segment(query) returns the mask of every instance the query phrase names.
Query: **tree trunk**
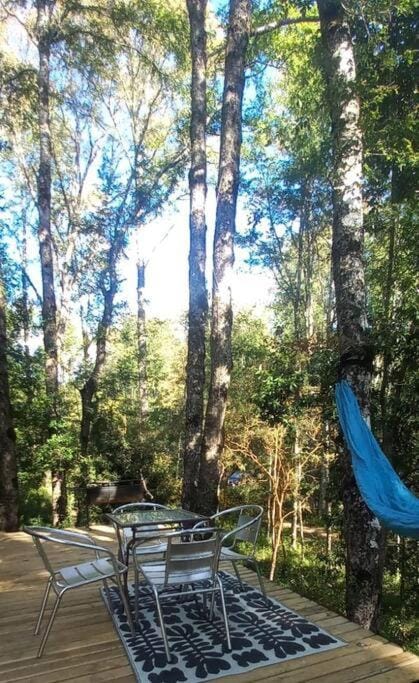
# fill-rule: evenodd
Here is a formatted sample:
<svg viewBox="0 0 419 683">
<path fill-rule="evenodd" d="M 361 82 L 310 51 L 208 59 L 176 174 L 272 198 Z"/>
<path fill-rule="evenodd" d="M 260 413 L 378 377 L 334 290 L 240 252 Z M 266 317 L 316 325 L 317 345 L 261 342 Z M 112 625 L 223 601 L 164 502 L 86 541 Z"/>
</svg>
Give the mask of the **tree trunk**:
<svg viewBox="0 0 419 683">
<path fill-rule="evenodd" d="M 304 270 L 305 300 L 305 323 L 306 337 L 309 341 L 313 338 L 314 330 L 313 291 L 314 248 L 315 238 L 313 229 L 311 229 L 311 216 L 312 194 L 311 187 L 308 182 L 305 197 L 305 205 L 304 209 L 306 230 L 305 228 L 306 256 Z"/>
<path fill-rule="evenodd" d="M 273 517 L 272 526 L 273 530 L 272 543 L 272 556 L 269 576 L 269 580 L 273 581 L 274 580 L 278 557 L 279 549 L 282 543 L 282 539 L 284 523 L 284 515 L 283 508 L 284 498 L 283 494 L 279 495 L 277 489 L 273 499 Z"/>
<path fill-rule="evenodd" d="M 82 339 L 82 344 L 83 362 L 87 365 L 89 358 L 89 352 L 90 342 L 88 330 L 85 324 L 85 315 L 88 316 L 90 309 L 90 301 L 88 301 L 86 309 L 86 314 L 84 310 L 83 305 L 80 305 L 80 319 Z"/>
<path fill-rule="evenodd" d="M 331 519 L 332 511 L 332 507 L 330 501 L 327 504 L 327 513 L 326 536 L 326 556 L 329 560 L 332 550 L 332 517 Z"/>
<path fill-rule="evenodd" d="M 301 315 L 301 302 L 303 265 L 304 247 L 305 217 L 305 183 L 303 183 L 301 189 L 301 201 L 299 227 L 297 245 L 297 255 L 295 295 L 293 304 L 294 318 L 294 332 L 297 342 L 300 342 L 303 335 Z"/>
<path fill-rule="evenodd" d="M 393 450 L 392 430 L 389 424 L 387 407 L 388 401 L 387 395 L 390 382 L 392 358 L 392 339 L 389 333 L 392 328 L 391 322 L 392 316 L 392 304 L 394 293 L 394 275 L 396 255 L 397 249 L 396 248 L 398 232 L 400 223 L 400 211 L 399 207 L 396 203 L 396 172 L 393 168 L 391 182 L 391 214 L 389 234 L 387 271 L 383 294 L 383 323 L 387 332 L 384 341 L 382 364 L 383 368 L 380 392 L 381 421 L 382 429 L 382 445 L 385 453 L 390 454 Z"/>
<path fill-rule="evenodd" d="M 273 486 L 274 464 L 274 455 L 272 449 L 269 452 L 268 476 L 269 488 L 267 506 L 267 537 L 268 541 L 272 542 L 273 526 L 273 522 L 272 524 L 273 516 Z"/>
<path fill-rule="evenodd" d="M 329 421 L 323 413 L 323 427 L 324 435 L 323 442 L 324 446 L 321 453 L 320 472 L 320 477 L 318 495 L 318 513 L 320 517 L 325 517 L 327 510 L 328 493 L 330 477 L 329 458 L 330 448 L 329 425 Z"/>
<path fill-rule="evenodd" d="M 327 348 L 330 348 L 334 334 L 334 323 L 335 301 L 334 293 L 333 270 L 333 266 L 331 263 L 330 271 L 328 275 L 327 282 L 326 290 L 327 294 L 326 303 L 326 308 L 324 322 L 325 320 L 325 337 Z"/>
<path fill-rule="evenodd" d="M 68 323 L 71 318 L 71 298 L 75 277 L 74 273 L 71 272 L 71 264 L 64 263 L 59 274 L 59 288 L 60 292 L 58 309 L 57 314 L 57 346 L 59 362 L 58 367 L 58 381 L 60 385 L 65 384 L 69 379 L 71 371 L 71 367 L 66 357 L 65 348 L 65 339 Z M 56 270 L 59 271 L 58 265 Z M 67 237 L 67 241 L 70 239 Z"/>
<path fill-rule="evenodd" d="M 80 429 L 80 455 L 79 492 L 77 504 L 77 517 L 76 526 L 82 526 L 88 524 L 88 512 L 85 495 L 85 489 L 89 476 L 86 459 L 88 452 L 91 429 L 94 415 L 94 398 L 96 394 L 101 374 L 106 361 L 107 349 L 107 336 L 112 320 L 115 296 L 117 289 L 117 278 L 115 264 L 117 248 L 114 244 L 109 253 L 108 288 L 103 283 L 102 290 L 104 301 L 104 306 L 101 320 L 98 326 L 96 341 L 96 355 L 93 370 L 81 390 L 81 407 L 82 411 Z M 106 279 L 105 272 L 102 280 Z"/>
<path fill-rule="evenodd" d="M 232 320 L 231 281 L 233 271 L 236 207 L 238 190 L 242 124 L 242 104 L 245 75 L 245 60 L 249 37 L 251 8 L 250 0 L 231 0 L 226 52 L 221 132 L 219 171 L 217 189 L 217 201 L 213 259 L 212 311 L 211 328 L 211 363 L 209 395 L 205 420 L 204 439 L 199 482 L 199 509 L 204 513 L 214 513 L 218 504 L 219 462 L 223 447 L 223 427 L 232 365 L 231 346 Z"/>
<path fill-rule="evenodd" d="M 44 340 L 46 393 L 49 400 L 50 418 L 49 435 L 54 432 L 53 422 L 57 417 L 58 381 L 57 320 L 57 314 L 54 277 L 53 246 L 51 228 L 51 190 L 52 162 L 50 128 L 50 54 L 49 11 L 50 3 L 46 0 L 37 0 L 37 25 L 39 64 L 38 79 L 38 108 L 40 153 L 37 183 L 37 198 L 39 218 L 38 231 L 43 296 L 42 311 L 43 336 Z M 63 518 L 61 495 L 62 472 L 52 472 L 52 479 L 54 483 L 52 494 L 52 505 L 53 525 L 58 524 Z"/>
<path fill-rule="evenodd" d="M 291 527 L 292 547 L 295 551 L 297 547 L 298 521 L 300 494 L 301 476 L 301 463 L 299 437 L 298 424 L 295 425 L 294 446 L 294 457 L 293 459 L 294 463 L 293 467 L 294 471 L 293 502 L 292 529 Z M 298 400 L 297 396 L 296 400 Z"/>
<path fill-rule="evenodd" d="M 310 180 L 306 178 L 302 182 L 300 191 L 299 228 L 297 242 L 297 259 L 295 283 L 294 312 L 294 331 L 295 337 L 298 342 L 309 336 L 308 315 L 308 302 L 307 298 L 308 294 L 307 288 L 312 285 L 310 280 L 309 284 L 307 280 L 308 269 L 310 262 L 310 224 L 311 190 Z M 304 300 L 303 297 L 303 283 L 304 285 Z"/>
<path fill-rule="evenodd" d="M 0 531 L 10 532 L 18 530 L 19 524 L 17 467 L 15 448 L 15 435 L 12 423 L 12 415 L 9 390 L 7 355 L 6 305 L 2 280 L 0 272 Z"/>
<path fill-rule="evenodd" d="M 207 115 L 206 98 L 206 32 L 205 28 L 206 0 L 187 0 L 189 16 L 192 63 L 190 140 L 191 144 L 191 166 L 189 174 L 190 204 L 189 230 L 190 234 L 189 273 L 188 351 L 186 373 L 185 440 L 184 458 L 182 504 L 185 509 L 197 510 L 197 491 L 202 443 L 202 436 L 204 412 L 205 360 L 205 341 L 208 306 L 205 272 L 206 262 L 206 194 L 207 190 L 206 175 L 206 119 Z"/>
<path fill-rule="evenodd" d="M 359 102 L 355 92 L 355 62 L 350 32 L 341 3 L 337 0 L 318 0 L 322 39 L 324 44 L 328 99 L 331 114 L 334 164 L 332 181 L 333 189 L 333 241 L 332 252 L 337 314 L 341 376 L 350 382 L 360 403 L 364 415 L 368 420 L 372 356 L 367 317 L 366 293 L 363 260 L 362 163 L 362 138 L 359 123 Z M 348 618 L 367 628 L 377 628 L 382 585 L 383 535 L 378 521 L 366 506 L 359 494 L 352 471 L 349 454 L 344 452 L 344 504 L 346 547 L 346 610 Z"/>
<path fill-rule="evenodd" d="M 305 542 L 304 531 L 304 526 L 303 507 L 301 499 L 298 502 L 298 520 L 299 530 L 300 544 L 300 548 L 302 559 L 304 559 L 304 546 Z"/>
<path fill-rule="evenodd" d="M 22 212 L 22 235 L 21 254 L 22 270 L 21 275 L 22 297 L 22 324 L 23 330 L 24 352 L 25 381 L 26 399 L 29 406 L 32 402 L 33 394 L 32 380 L 31 361 L 29 346 L 30 316 L 29 304 L 27 271 L 28 267 L 27 244 L 27 216 L 26 207 Z"/>
<path fill-rule="evenodd" d="M 102 317 L 98 327 L 96 343 L 96 354 L 94 367 L 89 377 L 80 391 L 82 404 L 82 412 L 80 432 L 80 450 L 82 459 L 87 455 L 93 416 L 93 401 L 98 388 L 98 384 L 103 367 L 106 361 L 107 347 L 107 335 L 111 324 L 115 297 L 117 285 L 116 276 L 110 277 L 110 283 L 108 288 L 103 287 L 104 305 Z"/>
<path fill-rule="evenodd" d="M 40 151 L 38 177 L 38 207 L 39 219 L 38 232 L 43 294 L 42 317 L 46 359 L 45 364 L 46 385 L 47 393 L 52 403 L 52 409 L 55 413 L 58 387 L 57 331 L 56 316 L 56 299 L 55 295 L 53 253 L 51 226 L 51 172 L 52 164 L 50 130 L 50 47 L 48 33 L 48 3 L 44 0 L 38 0 L 38 32 L 39 70 L 38 79 Z"/>
<path fill-rule="evenodd" d="M 137 339 L 138 361 L 138 385 L 139 405 L 138 420 L 141 427 L 148 413 L 147 369 L 147 346 L 145 300 L 144 296 L 145 280 L 145 263 L 139 260 L 137 263 Z"/>
</svg>

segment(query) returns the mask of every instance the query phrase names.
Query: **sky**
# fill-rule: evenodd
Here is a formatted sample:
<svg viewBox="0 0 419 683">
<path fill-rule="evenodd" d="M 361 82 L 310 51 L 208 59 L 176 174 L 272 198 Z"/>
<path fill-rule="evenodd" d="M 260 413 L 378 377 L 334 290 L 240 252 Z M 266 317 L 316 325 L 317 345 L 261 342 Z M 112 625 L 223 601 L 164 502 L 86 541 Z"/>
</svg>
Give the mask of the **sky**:
<svg viewBox="0 0 419 683">
<path fill-rule="evenodd" d="M 189 199 L 185 197 L 176 201 L 175 207 L 165 211 L 162 216 L 141 229 L 142 233 L 139 237 L 140 252 L 146 262 L 145 293 L 148 317 L 177 320 L 187 312 L 188 302 L 188 260 L 189 242 L 188 225 Z M 274 282 L 268 271 L 254 266 L 250 269 L 245 263 L 246 253 L 244 249 L 236 248 L 236 258 L 233 281 L 233 299 L 235 311 L 245 308 L 255 308 L 259 312 L 269 304 L 273 297 Z M 120 299 L 126 302 L 132 312 L 136 312 L 136 246 L 134 238 L 127 251 L 127 259 L 122 265 L 120 271 L 125 280 L 123 284 Z M 215 189 L 210 187 L 208 191 L 207 210 L 207 288 L 211 290 L 211 270 L 212 246 L 215 218 Z M 243 232 L 247 226 L 247 217 L 245 209 L 239 202 L 237 218 L 238 231 Z"/>
</svg>

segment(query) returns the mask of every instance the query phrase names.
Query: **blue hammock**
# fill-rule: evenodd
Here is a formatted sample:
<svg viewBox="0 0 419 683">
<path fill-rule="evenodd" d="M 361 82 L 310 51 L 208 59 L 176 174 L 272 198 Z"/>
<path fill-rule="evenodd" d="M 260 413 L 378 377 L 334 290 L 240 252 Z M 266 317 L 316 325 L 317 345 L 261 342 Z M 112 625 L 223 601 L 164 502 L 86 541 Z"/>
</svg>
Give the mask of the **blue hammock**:
<svg viewBox="0 0 419 683">
<path fill-rule="evenodd" d="M 382 451 L 362 415 L 354 394 L 346 381 L 342 381 L 336 385 L 336 400 L 340 423 L 348 446 L 351 453 L 353 470 L 360 492 L 366 504 L 385 527 L 400 535 L 419 539 L 419 498 L 412 494 L 399 477 Z"/>
</svg>

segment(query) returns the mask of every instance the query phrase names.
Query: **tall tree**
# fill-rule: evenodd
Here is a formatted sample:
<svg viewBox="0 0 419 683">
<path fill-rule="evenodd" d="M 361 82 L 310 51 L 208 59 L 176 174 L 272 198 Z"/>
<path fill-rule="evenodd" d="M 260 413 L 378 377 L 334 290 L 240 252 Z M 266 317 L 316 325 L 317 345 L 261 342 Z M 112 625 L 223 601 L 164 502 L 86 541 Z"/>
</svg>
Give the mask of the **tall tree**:
<svg viewBox="0 0 419 683">
<path fill-rule="evenodd" d="M 146 265 L 144 261 L 138 258 L 137 263 L 137 333 L 138 367 L 138 400 L 139 412 L 138 417 L 141 428 L 148 413 L 148 399 L 147 376 L 147 339 L 146 320 L 145 297 L 144 293 L 145 289 L 145 277 Z"/>
<path fill-rule="evenodd" d="M 356 67 L 350 29 L 342 4 L 337 0 L 318 0 L 327 82 L 327 94 L 332 125 L 333 160 L 332 187 L 333 217 L 333 239 L 332 252 L 340 352 L 340 373 L 352 386 L 361 405 L 364 416 L 369 418 L 369 396 L 372 366 L 372 352 L 367 315 L 367 302 L 363 258 L 362 136 L 359 119 L 360 105 L 355 89 Z M 346 450 L 344 458 L 344 488 L 343 492 L 346 544 L 346 610 L 349 618 L 367 628 L 376 628 L 380 605 L 383 558 L 383 535 L 378 521 L 363 502 L 354 479 L 349 455 Z"/>
<path fill-rule="evenodd" d="M 213 272 L 211 326 L 211 364 L 209 393 L 205 418 L 204 435 L 199 481 L 199 510 L 208 513 L 214 513 L 218 504 L 219 462 L 223 447 L 223 431 L 232 364 L 231 342 L 232 324 L 232 307 L 231 282 L 234 260 L 234 242 L 242 131 L 242 107 L 245 78 L 245 62 L 250 30 L 251 5 L 250 0 L 231 0 L 227 36 L 225 63 L 219 166 L 217 188 L 217 200 L 213 256 Z"/>
<path fill-rule="evenodd" d="M 56 403 L 58 387 L 58 364 L 57 347 L 56 302 L 54 280 L 53 248 L 51 226 L 51 191 L 52 165 L 50 119 L 50 59 L 51 43 L 50 20 L 51 3 L 46 0 L 37 0 L 37 28 L 39 63 L 38 82 L 39 158 L 37 198 L 39 218 L 38 233 L 43 293 L 42 316 L 44 336 L 46 385 L 48 395 L 51 400 L 52 412 L 56 413 Z"/>
<path fill-rule="evenodd" d="M 82 413 L 80 431 L 80 448 L 82 457 L 87 456 L 91 426 L 93 418 L 93 403 L 98 387 L 99 380 L 106 361 L 107 349 L 107 339 L 113 316 L 115 296 L 118 288 L 117 263 L 122 247 L 120 235 L 109 247 L 104 268 L 100 276 L 100 288 L 103 298 L 103 310 L 97 331 L 96 340 L 96 351 L 94 364 L 92 370 L 80 391 L 82 404 Z"/>
<path fill-rule="evenodd" d="M 39 217 L 38 235 L 42 282 L 42 317 L 45 357 L 45 372 L 46 390 L 49 401 L 50 419 L 49 431 L 51 435 L 55 429 L 53 425 L 58 413 L 58 384 L 57 310 L 54 277 L 53 244 L 51 226 L 51 202 L 52 162 L 50 120 L 50 58 L 52 34 L 50 22 L 54 4 L 47 0 L 37 0 L 37 21 L 36 26 L 39 61 L 38 82 L 39 159 L 39 165 L 37 179 L 37 201 Z M 55 468 L 52 472 L 52 512 L 54 525 L 60 522 L 65 514 L 62 495 L 63 473 Z"/>
<path fill-rule="evenodd" d="M 128 187 L 122 194 L 120 186 L 115 189 L 116 178 L 115 168 L 110 160 L 105 185 L 109 201 L 102 207 L 98 215 L 92 217 L 98 231 L 98 242 L 102 241 L 104 248 L 101 256 L 102 264 L 96 280 L 93 284 L 96 293 L 100 292 L 102 308 L 95 333 L 96 343 L 96 348 L 94 361 L 80 390 L 81 400 L 80 445 L 80 475 L 84 486 L 89 475 L 86 457 L 88 453 L 91 430 L 95 412 L 95 400 L 107 358 L 108 350 L 108 337 L 114 315 L 115 305 L 115 298 L 119 288 L 118 263 L 123 249 L 126 244 L 127 234 L 131 213 L 127 219 L 126 203 L 129 195 Z M 84 500 L 81 496 L 78 507 L 77 524 L 80 525 L 86 522 Z M 121 193 L 123 197 L 115 206 L 115 194 L 118 199 Z"/>
<path fill-rule="evenodd" d="M 186 373 L 185 440 L 182 504 L 185 509 L 195 509 L 202 443 L 204 408 L 205 362 L 205 341 L 208 306 L 205 272 L 206 260 L 206 216 L 205 212 L 207 187 L 206 180 L 206 120 L 207 116 L 206 75 L 206 31 L 205 27 L 206 7 L 206 0 L 187 0 L 190 26 L 190 39 L 192 63 L 190 140 L 191 148 L 191 165 L 189 173 L 190 206 L 189 223 L 190 246 L 189 255 L 189 301 L 188 324 L 188 351 Z"/>
<path fill-rule="evenodd" d="M 19 525 L 17 468 L 15 445 L 15 435 L 12 422 L 12 415 L 9 390 L 7 355 L 6 304 L 2 271 L 0 273 L 0 530 L 7 532 L 16 531 Z"/>
</svg>

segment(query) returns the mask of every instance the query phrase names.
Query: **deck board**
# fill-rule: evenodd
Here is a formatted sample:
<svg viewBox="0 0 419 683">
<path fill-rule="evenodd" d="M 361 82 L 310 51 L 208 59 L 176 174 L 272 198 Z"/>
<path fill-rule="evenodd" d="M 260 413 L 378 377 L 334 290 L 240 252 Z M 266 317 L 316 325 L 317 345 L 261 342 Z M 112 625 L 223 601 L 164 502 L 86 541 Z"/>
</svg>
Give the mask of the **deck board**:
<svg viewBox="0 0 419 683">
<path fill-rule="evenodd" d="M 35 658 L 40 638 L 33 636 L 33 627 L 36 620 L 46 576 L 31 540 L 26 534 L 20 532 L 15 534 L 0 534 L 0 683 L 98 683 L 110 681 L 131 683 L 135 682 L 127 657 L 95 585 L 69 592 L 64 599 L 50 636 L 44 656 L 39 660 Z M 419 658 L 383 638 L 363 629 L 327 608 L 286 589 L 267 581 L 266 585 L 268 594 L 348 643 L 341 651 L 329 650 L 305 657 L 290 660 L 236 675 L 216 679 L 221 683 L 252 683 L 256 680 L 268 683 L 354 683 L 361 680 L 370 683 L 413 683 L 419 680 Z M 96 525 L 90 532 L 99 543 L 115 549 L 115 541 L 112 528 Z M 257 585 L 257 577 L 249 570 L 243 570 L 243 577 L 248 583 Z M 88 556 L 82 550 L 76 560 Z M 63 552 L 54 551 L 62 562 Z"/>
</svg>

